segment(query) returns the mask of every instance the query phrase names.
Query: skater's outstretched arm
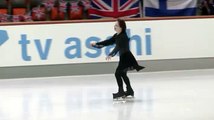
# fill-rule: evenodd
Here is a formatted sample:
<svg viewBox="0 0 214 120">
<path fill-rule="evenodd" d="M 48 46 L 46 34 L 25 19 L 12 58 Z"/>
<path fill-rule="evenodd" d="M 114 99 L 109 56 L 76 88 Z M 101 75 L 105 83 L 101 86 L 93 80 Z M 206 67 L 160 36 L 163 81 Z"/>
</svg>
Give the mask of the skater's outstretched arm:
<svg viewBox="0 0 214 120">
<path fill-rule="evenodd" d="M 100 45 L 107 46 L 111 45 L 115 43 L 115 39 L 116 35 L 115 33 L 111 38 L 100 42 L 97 42 L 96 45 Z"/>
<path fill-rule="evenodd" d="M 102 47 L 111 45 L 115 43 L 115 38 L 116 34 L 114 34 L 112 38 L 111 36 L 111 38 L 100 42 L 94 43 L 91 44 L 92 47 L 98 48 L 102 48 Z"/>
</svg>

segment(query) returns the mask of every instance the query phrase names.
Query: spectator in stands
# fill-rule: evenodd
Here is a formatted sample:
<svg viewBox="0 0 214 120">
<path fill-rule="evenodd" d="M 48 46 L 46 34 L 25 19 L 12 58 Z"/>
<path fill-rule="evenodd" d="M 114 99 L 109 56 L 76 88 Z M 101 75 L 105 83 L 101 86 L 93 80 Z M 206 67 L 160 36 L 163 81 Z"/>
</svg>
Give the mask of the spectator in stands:
<svg viewBox="0 0 214 120">
<path fill-rule="evenodd" d="M 213 0 L 203 0 L 201 3 L 200 7 L 201 13 L 201 15 L 214 15 L 214 5 Z"/>
</svg>

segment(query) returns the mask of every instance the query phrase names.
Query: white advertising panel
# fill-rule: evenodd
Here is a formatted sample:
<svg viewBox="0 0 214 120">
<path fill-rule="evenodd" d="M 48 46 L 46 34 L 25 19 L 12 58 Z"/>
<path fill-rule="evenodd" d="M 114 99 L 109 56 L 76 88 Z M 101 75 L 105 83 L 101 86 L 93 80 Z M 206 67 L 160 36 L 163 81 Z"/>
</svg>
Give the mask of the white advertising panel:
<svg viewBox="0 0 214 120">
<path fill-rule="evenodd" d="M 81 23 L 47 24 L 4 26 L 0 26 L 0 67 L 18 66 L 35 65 L 65 64 L 106 62 L 105 58 L 108 53 L 112 50 L 114 46 L 109 46 L 101 49 L 91 48 L 90 43 L 104 40 L 112 36 L 115 32 L 113 29 L 115 22 L 95 22 L 93 23 Z M 151 60 L 170 59 L 193 58 L 214 57 L 214 37 L 213 33 L 214 29 L 214 19 L 182 19 L 178 20 L 164 20 L 142 21 L 127 21 L 127 33 L 130 38 L 130 48 L 137 60 Z M 111 60 L 112 61 L 118 61 L 118 55 Z"/>
</svg>

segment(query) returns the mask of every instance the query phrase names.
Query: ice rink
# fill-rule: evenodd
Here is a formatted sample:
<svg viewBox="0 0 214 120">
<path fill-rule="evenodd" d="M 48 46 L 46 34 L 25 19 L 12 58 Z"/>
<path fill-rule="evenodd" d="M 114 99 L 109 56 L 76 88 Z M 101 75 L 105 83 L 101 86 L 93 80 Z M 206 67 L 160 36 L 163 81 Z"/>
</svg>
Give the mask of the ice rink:
<svg viewBox="0 0 214 120">
<path fill-rule="evenodd" d="M 143 73 L 129 72 L 128 76 L 135 91 L 135 98 L 125 103 L 114 103 L 112 99 L 112 93 L 117 91 L 117 86 L 114 74 L 78 76 L 73 76 L 45 78 L 29 78 L 0 80 L 0 120 L 214 120 L 214 69 L 205 69 L 203 70 L 191 70 L 179 71 L 157 72 L 147 72 Z"/>
</svg>

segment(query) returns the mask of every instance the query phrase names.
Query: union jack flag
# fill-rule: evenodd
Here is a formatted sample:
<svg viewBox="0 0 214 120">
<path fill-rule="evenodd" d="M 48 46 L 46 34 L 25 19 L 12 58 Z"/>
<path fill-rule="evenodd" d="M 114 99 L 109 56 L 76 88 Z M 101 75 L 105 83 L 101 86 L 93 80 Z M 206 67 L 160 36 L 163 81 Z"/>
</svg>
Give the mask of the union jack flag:
<svg viewBox="0 0 214 120">
<path fill-rule="evenodd" d="M 14 15 L 12 19 L 14 23 L 15 22 L 20 22 L 20 16 L 18 15 Z"/>
<path fill-rule="evenodd" d="M 33 8 L 32 13 L 34 15 L 31 15 L 35 18 L 33 19 L 40 20 L 45 19 L 45 15 L 46 15 L 44 10 L 39 7 L 41 6 Z"/>
<path fill-rule="evenodd" d="M 85 10 L 87 10 L 91 7 L 91 3 L 90 0 L 83 0 L 81 1 L 83 5 Z"/>
<path fill-rule="evenodd" d="M 115 18 L 124 17 L 140 17 L 140 4 L 139 0 L 92 0 L 91 4 L 91 8 L 89 10 L 89 14 L 90 18 L 94 18 L 111 17 Z"/>
<path fill-rule="evenodd" d="M 6 14 L 0 14 L 0 22 L 9 22 L 8 17 L 8 15 Z"/>
<path fill-rule="evenodd" d="M 28 22 L 31 21 L 32 21 L 32 16 L 29 14 L 25 14 L 27 15 L 23 15 L 24 21 Z"/>
<path fill-rule="evenodd" d="M 43 2 L 44 5 L 47 9 L 49 12 L 54 6 L 55 0 L 47 0 Z"/>
<path fill-rule="evenodd" d="M 60 12 L 64 12 L 65 14 L 67 7 L 67 2 L 64 1 L 64 0 L 60 0 L 62 1 L 59 1 L 59 10 Z"/>
</svg>

